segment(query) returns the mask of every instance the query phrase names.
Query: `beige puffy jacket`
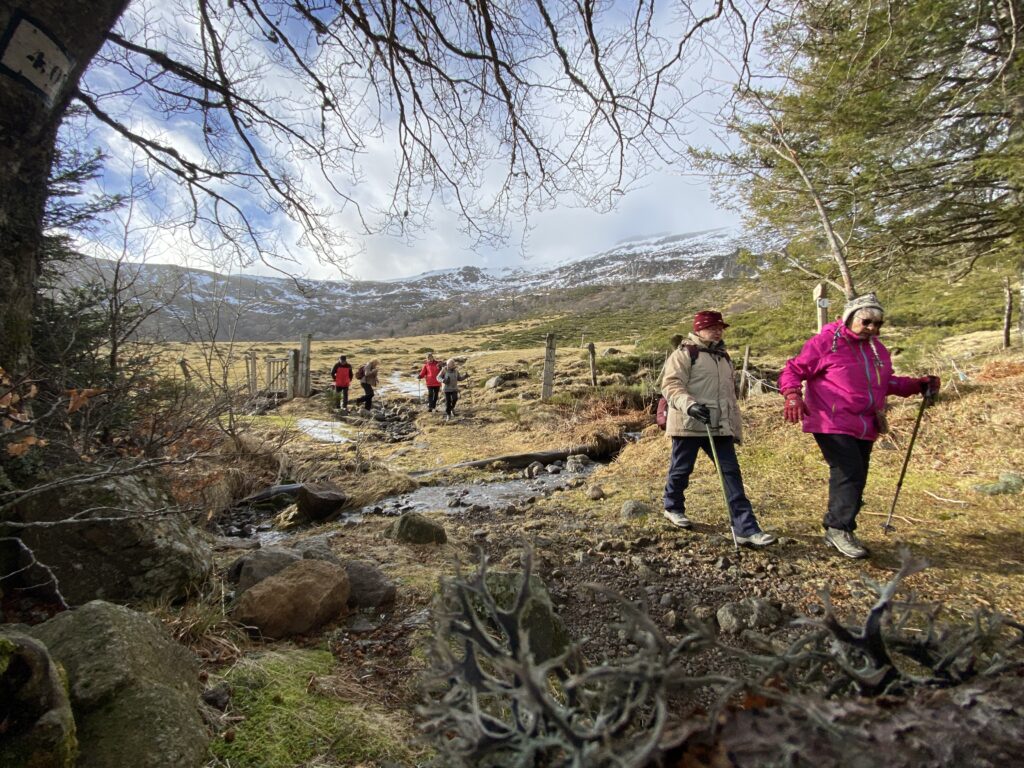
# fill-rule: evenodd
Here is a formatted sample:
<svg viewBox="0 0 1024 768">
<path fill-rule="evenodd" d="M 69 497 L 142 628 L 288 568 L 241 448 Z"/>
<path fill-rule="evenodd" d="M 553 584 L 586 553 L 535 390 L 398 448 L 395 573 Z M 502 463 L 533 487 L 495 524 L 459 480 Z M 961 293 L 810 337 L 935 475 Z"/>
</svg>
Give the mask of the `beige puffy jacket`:
<svg viewBox="0 0 1024 768">
<path fill-rule="evenodd" d="M 666 361 L 660 384 L 662 394 L 669 404 L 666 432 L 667 436 L 707 436 L 705 425 L 687 414 L 687 409 L 695 403 L 706 404 L 712 411 L 712 417 L 718 416 L 718 427 L 711 430 L 714 436 L 732 435 L 739 443 L 742 437 L 741 417 L 737 401 L 733 365 L 724 355 L 700 352 L 692 363 L 687 343 L 705 349 L 713 346 L 691 333 L 687 340 L 671 353 Z M 724 352 L 724 344 L 715 347 Z"/>
</svg>

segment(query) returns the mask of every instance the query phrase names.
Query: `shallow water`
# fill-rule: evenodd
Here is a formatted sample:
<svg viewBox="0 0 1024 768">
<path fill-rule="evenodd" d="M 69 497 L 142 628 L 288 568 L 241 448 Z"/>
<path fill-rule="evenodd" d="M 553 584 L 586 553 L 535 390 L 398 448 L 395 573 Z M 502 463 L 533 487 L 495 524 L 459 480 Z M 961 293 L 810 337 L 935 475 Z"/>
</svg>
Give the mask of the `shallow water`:
<svg viewBox="0 0 1024 768">
<path fill-rule="evenodd" d="M 511 477 L 493 482 L 430 486 L 425 486 L 404 494 L 384 499 L 345 515 L 342 520 L 360 520 L 366 515 L 397 516 L 407 512 L 442 512 L 456 514 L 474 506 L 500 508 L 521 504 L 531 497 L 541 497 L 566 489 L 573 480 L 585 478 L 598 465 L 588 465 L 583 472 L 551 474 L 543 471 L 537 478 Z"/>
<path fill-rule="evenodd" d="M 325 421 L 310 419 L 298 419 L 295 426 L 304 434 L 319 442 L 332 443 L 344 443 L 351 442 L 354 436 L 354 430 L 349 425 L 335 421 Z"/>
<path fill-rule="evenodd" d="M 402 394 L 413 396 L 426 395 L 426 390 L 421 381 L 417 378 L 413 376 L 406 376 L 402 371 L 394 370 L 389 373 L 386 381 L 382 381 L 380 385 L 379 390 L 383 392 L 398 392 Z"/>
</svg>

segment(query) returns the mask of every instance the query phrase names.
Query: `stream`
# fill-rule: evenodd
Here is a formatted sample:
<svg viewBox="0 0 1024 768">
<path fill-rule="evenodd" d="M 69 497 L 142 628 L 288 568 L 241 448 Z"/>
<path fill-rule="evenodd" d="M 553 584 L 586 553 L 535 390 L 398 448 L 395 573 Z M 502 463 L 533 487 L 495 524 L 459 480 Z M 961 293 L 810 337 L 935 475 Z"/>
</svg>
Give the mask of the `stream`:
<svg viewBox="0 0 1024 768">
<path fill-rule="evenodd" d="M 580 487 L 599 464 L 587 461 L 581 466 L 575 464 L 572 471 L 566 471 L 564 461 L 554 461 L 530 478 L 522 471 L 507 473 L 503 478 L 489 481 L 481 479 L 453 484 L 425 485 L 411 491 L 382 499 L 362 507 L 342 511 L 336 522 L 352 525 L 360 524 L 368 517 L 396 517 L 409 512 L 441 512 L 452 515 L 491 510 L 514 513 L 542 498 L 566 489 Z M 256 540 L 264 547 L 286 540 L 294 535 L 294 530 L 281 531 L 275 528 L 272 521 L 278 511 L 292 502 L 301 484 L 293 483 L 267 489 L 241 502 L 219 526 L 224 536 Z"/>
</svg>

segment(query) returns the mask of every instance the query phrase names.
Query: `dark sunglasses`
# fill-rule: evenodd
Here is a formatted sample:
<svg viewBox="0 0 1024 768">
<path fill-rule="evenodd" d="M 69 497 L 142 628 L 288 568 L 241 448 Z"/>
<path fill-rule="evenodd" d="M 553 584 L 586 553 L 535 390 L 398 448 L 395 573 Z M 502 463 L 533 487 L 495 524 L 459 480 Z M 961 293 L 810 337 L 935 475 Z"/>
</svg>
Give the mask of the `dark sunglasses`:
<svg viewBox="0 0 1024 768">
<path fill-rule="evenodd" d="M 880 328 L 884 325 L 884 320 L 864 319 L 860 318 L 861 325 L 871 327 Z"/>
</svg>

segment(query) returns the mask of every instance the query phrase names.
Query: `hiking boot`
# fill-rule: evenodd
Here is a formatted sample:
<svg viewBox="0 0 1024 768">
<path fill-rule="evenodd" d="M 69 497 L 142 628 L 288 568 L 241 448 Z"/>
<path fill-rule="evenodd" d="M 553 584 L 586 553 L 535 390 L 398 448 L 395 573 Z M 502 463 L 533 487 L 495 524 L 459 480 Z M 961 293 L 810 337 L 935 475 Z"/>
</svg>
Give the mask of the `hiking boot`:
<svg viewBox="0 0 1024 768">
<path fill-rule="evenodd" d="M 860 559 L 868 556 L 868 551 L 856 538 L 851 532 L 839 529 L 828 527 L 825 533 L 825 541 L 836 549 L 844 556 L 855 559 Z"/>
<path fill-rule="evenodd" d="M 736 544 L 745 545 L 757 548 L 768 546 L 776 541 L 776 537 L 769 533 L 763 531 L 759 531 L 747 536 L 735 536 Z"/>
<path fill-rule="evenodd" d="M 663 513 L 664 517 L 673 525 L 680 528 L 687 529 L 692 528 L 692 523 L 683 512 L 677 512 L 669 510 L 664 510 Z"/>
</svg>

